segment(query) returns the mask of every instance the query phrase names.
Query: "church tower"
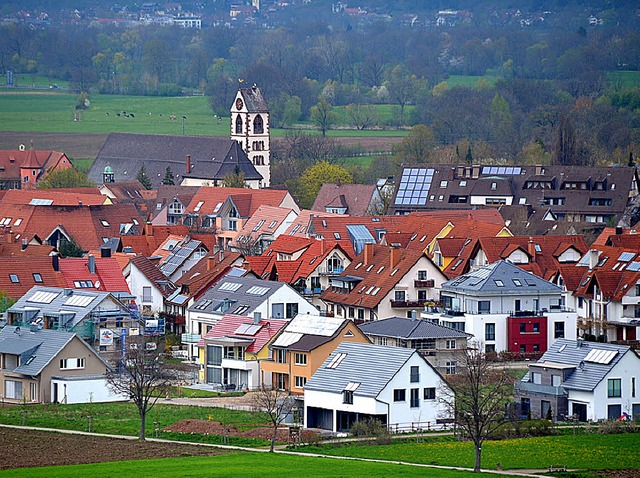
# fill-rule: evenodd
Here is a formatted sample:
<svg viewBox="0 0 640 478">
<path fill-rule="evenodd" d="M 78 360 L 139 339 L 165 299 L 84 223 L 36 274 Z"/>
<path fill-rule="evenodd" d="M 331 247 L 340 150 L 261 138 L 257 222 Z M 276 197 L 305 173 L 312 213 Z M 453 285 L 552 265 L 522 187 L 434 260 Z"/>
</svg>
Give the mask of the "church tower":
<svg viewBox="0 0 640 478">
<path fill-rule="evenodd" d="M 250 88 L 239 88 L 230 110 L 231 124 L 231 139 L 239 142 L 257 171 L 262 175 L 263 179 L 260 186 L 267 188 L 270 184 L 270 126 L 269 109 L 260 89 L 255 84 Z"/>
</svg>

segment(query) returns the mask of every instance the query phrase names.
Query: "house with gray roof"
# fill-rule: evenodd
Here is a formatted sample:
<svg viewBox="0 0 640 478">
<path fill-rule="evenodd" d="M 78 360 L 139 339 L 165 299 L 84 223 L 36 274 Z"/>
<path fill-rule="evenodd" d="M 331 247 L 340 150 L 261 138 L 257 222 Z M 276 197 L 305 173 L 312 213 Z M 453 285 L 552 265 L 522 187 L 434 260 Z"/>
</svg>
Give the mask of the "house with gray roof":
<svg viewBox="0 0 640 478">
<path fill-rule="evenodd" d="M 417 424 L 422 428 L 432 428 L 450 417 L 438 398 L 448 386 L 447 381 L 414 349 L 348 342 L 344 342 L 335 349 L 307 382 L 304 388 L 304 422 L 306 427 L 327 429 L 336 432 L 348 432 L 354 423 L 369 418 L 376 419 L 393 429 L 409 429 Z"/>
<path fill-rule="evenodd" d="M 529 358 L 538 358 L 554 340 L 561 338 L 575 339 L 577 331 L 577 313 L 565 307 L 562 288 L 507 261 L 500 260 L 443 283 L 440 295 L 441 307 L 429 308 L 420 314 L 422 318 L 472 334 L 478 342 L 484 344 L 485 352 L 501 352 L 506 351 Z"/>
<path fill-rule="evenodd" d="M 196 345 L 197 341 L 203 336 L 226 314 L 230 314 L 254 317 L 257 312 L 261 318 L 291 319 L 299 313 L 304 314 L 308 313 L 313 314 L 318 313 L 316 307 L 286 283 L 262 280 L 251 277 L 231 277 L 227 276 L 206 292 L 187 309 L 186 317 L 187 331 L 195 342 L 190 344 L 190 357 L 197 358 L 198 352 Z"/>
<path fill-rule="evenodd" d="M 455 363 L 457 354 L 466 349 L 470 334 L 426 320 L 418 320 L 415 315 L 411 318 L 392 317 L 376 321 L 366 322 L 358 326 L 372 342 L 379 345 L 409 348 L 417 350 L 434 367 L 441 373 L 446 374 L 456 373 Z"/>
<path fill-rule="evenodd" d="M 61 330 L 45 329 L 35 325 L 23 327 L 7 325 L 0 332 L 0 385 L 4 401 L 8 403 L 65 403 L 65 389 L 51 386 L 52 377 L 81 377 L 103 375 L 108 371 L 109 367 L 96 351 L 75 333 Z"/>
<path fill-rule="evenodd" d="M 574 340 L 559 339 L 553 343 L 544 355 L 535 363 L 530 363 L 528 373 L 519 381 L 515 383 L 515 401 L 523 415 L 530 415 L 534 418 L 543 418 L 550 414 L 554 420 L 564 420 L 571 417 L 579 421 L 614 420 L 627 418 L 640 419 L 640 392 L 637 388 L 637 382 L 640 375 L 640 358 L 636 351 L 627 346 Z"/>
<path fill-rule="evenodd" d="M 97 350 L 105 352 L 118 350 L 123 328 L 128 335 L 138 335 L 142 330 L 140 321 L 124 303 L 111 293 L 92 290 L 78 290 L 39 286 L 35 286 L 6 311 L 6 324 L 28 329 L 31 324 L 36 324 L 47 330 L 59 330 L 75 333 Z"/>
</svg>

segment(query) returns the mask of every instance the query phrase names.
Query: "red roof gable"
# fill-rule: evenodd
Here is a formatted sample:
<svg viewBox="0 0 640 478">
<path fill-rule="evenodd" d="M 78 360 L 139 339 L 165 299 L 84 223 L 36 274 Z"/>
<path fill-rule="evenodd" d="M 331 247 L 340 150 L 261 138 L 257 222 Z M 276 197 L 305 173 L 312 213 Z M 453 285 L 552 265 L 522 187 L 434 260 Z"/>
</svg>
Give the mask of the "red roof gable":
<svg viewBox="0 0 640 478">
<path fill-rule="evenodd" d="M 89 257 L 84 258 L 68 258 L 60 259 L 60 270 L 66 282 L 66 287 L 70 288 L 79 289 L 87 288 L 87 281 L 91 281 L 93 285 L 92 290 L 98 290 L 108 292 L 125 292 L 130 293 L 128 285 L 124 277 L 118 261 L 114 258 L 94 257 L 95 267 L 93 274 L 89 269 Z"/>
<path fill-rule="evenodd" d="M 278 319 L 260 320 L 257 325 L 261 326 L 255 334 L 238 333 L 238 328 L 245 324 L 253 325 L 253 320 L 247 317 L 227 314 L 220 319 L 198 344 L 199 348 L 203 346 L 207 339 L 229 337 L 235 337 L 253 340 L 253 343 L 246 348 L 247 353 L 257 354 L 267 345 L 280 329 L 286 325 L 289 321 Z"/>
<path fill-rule="evenodd" d="M 43 286 L 65 288 L 66 283 L 62 274 L 54 270 L 51 257 L 29 257 L 27 261 L 22 257 L 0 257 L 0 286 L 0 290 L 6 293 L 9 298 L 18 299 L 24 295 L 34 286 Z"/>
</svg>

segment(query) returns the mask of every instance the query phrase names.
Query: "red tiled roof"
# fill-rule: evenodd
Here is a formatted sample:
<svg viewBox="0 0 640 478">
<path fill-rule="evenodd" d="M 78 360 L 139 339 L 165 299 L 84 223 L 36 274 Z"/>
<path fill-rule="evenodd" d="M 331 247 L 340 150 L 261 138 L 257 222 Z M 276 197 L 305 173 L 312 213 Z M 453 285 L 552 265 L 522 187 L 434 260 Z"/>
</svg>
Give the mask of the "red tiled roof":
<svg viewBox="0 0 640 478">
<path fill-rule="evenodd" d="M 390 263 L 392 247 L 367 244 L 362 254 L 358 255 L 344 271 L 340 276 L 354 276 L 363 278 L 351 292 L 347 294 L 335 292 L 330 288 L 324 291 L 321 296 L 322 300 L 331 302 L 368 308 L 375 308 L 390 292 L 394 287 L 421 258 L 426 256 L 422 251 L 397 248 L 394 253 L 398 254 L 397 263 L 392 267 Z M 369 246 L 372 251 L 371 260 L 365 263 L 365 256 Z M 375 295 L 366 293 L 369 289 L 381 288 Z M 396 273 L 391 275 L 395 269 L 398 269 Z"/>
<path fill-rule="evenodd" d="M 64 153 L 48 150 L 36 150 L 30 149 L 28 150 L 4 150 L 0 151 L 0 166 L 2 166 L 2 171 L 0 171 L 0 180 L 21 180 L 20 168 L 22 167 L 31 169 L 44 168 L 46 173 L 50 172 L 59 164 L 62 159 L 66 157 Z"/>
<path fill-rule="evenodd" d="M 267 279 L 271 272 L 271 268 L 275 262 L 275 255 L 263 255 L 261 256 L 248 256 L 245 258 L 251 271 L 259 277 L 263 279 Z"/>
<path fill-rule="evenodd" d="M 146 277 L 150 280 L 161 293 L 163 297 L 167 297 L 176 290 L 176 286 L 171 283 L 164 273 L 153 263 L 143 256 L 139 255 L 131 258 L 131 263 L 135 265 L 141 272 Z"/>
<path fill-rule="evenodd" d="M 80 281 L 91 281 L 94 285 L 96 290 L 111 292 L 124 292 L 131 293 L 118 262 L 115 258 L 111 258 L 94 257 L 95 263 L 95 272 L 91 273 L 88 266 L 89 258 L 64 258 L 59 260 L 60 266 L 60 270 L 66 282 L 66 287 L 71 288 L 80 289 L 84 287 L 77 287 L 75 282 Z"/>
<path fill-rule="evenodd" d="M 377 189 L 376 185 L 323 183 L 320 189 L 311 210 L 325 212 L 327 207 L 347 207 L 346 213 L 352 216 L 364 216 L 367 212 L 373 196 Z"/>
<path fill-rule="evenodd" d="M 187 207 L 185 213 L 193 213 L 197 205 L 202 202 L 201 206 L 197 212 L 200 216 L 205 215 L 213 214 L 216 207 L 219 203 L 224 203 L 228 198 L 232 199 L 242 217 L 250 217 L 260 205 L 265 204 L 273 206 L 280 206 L 288 195 L 288 190 L 262 189 L 258 190 L 254 189 L 238 188 L 210 187 L 201 187 L 195 195 Z"/>
<path fill-rule="evenodd" d="M 43 257 L 35 256 L 26 260 L 22 257 L 0 257 L 0 286 L 0 290 L 6 293 L 9 298 L 18 299 L 27 293 L 32 287 L 37 285 L 41 286 L 56 287 L 62 288 L 66 287 L 66 282 L 62 274 L 54 270 L 51 257 Z M 11 275 L 17 276 L 18 283 L 11 280 Z M 36 281 L 36 279 L 41 279 L 41 281 Z"/>
<path fill-rule="evenodd" d="M 287 229 L 283 235 L 287 235 L 301 237 L 307 237 L 307 228 L 309 225 L 312 217 L 319 217 L 323 218 L 330 217 L 344 217 L 343 215 L 303 209 L 300 212 L 297 217 Z"/>
<path fill-rule="evenodd" d="M 222 317 L 204 337 L 198 344 L 199 347 L 204 346 L 206 339 L 212 338 L 235 337 L 248 339 L 254 342 L 246 348 L 246 353 L 258 354 L 289 321 L 278 319 L 261 320 L 257 323 L 262 327 L 253 335 L 237 333 L 238 328 L 244 324 L 253 324 L 253 320 L 247 317 L 228 314 Z"/>
<path fill-rule="evenodd" d="M 299 266 L 299 261 L 280 261 L 276 260 L 275 264 L 278 276 L 277 280 L 280 282 L 284 282 L 290 284 L 292 284 L 298 270 Z"/>
<path fill-rule="evenodd" d="M 32 190 L 18 190 L 16 189 L 7 191 L 2 200 L 2 204 L 29 205 L 34 200 L 40 199 L 53 201 L 51 206 L 99 206 L 111 201 L 110 199 L 100 194 L 99 190 L 96 188 L 94 193 L 90 193 L 84 188 L 82 192 L 73 190 L 44 189 Z"/>
<path fill-rule="evenodd" d="M 226 251 L 222 251 L 215 253 L 210 253 L 201 259 L 179 279 L 176 281 L 176 285 L 181 287 L 186 290 L 191 297 L 197 298 L 207 290 L 213 286 L 233 267 L 240 267 L 244 259 L 241 253 Z"/>
</svg>

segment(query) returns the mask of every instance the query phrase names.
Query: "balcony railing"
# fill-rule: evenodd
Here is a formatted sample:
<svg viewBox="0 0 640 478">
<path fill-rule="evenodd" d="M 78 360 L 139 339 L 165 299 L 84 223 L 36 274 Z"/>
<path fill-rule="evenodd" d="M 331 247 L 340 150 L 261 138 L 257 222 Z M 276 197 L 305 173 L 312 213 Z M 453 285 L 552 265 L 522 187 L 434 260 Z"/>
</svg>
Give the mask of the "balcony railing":
<svg viewBox="0 0 640 478">
<path fill-rule="evenodd" d="M 320 295 L 322 292 L 322 288 L 305 288 L 303 291 L 303 295 L 308 297 L 309 296 L 313 296 Z"/>
<path fill-rule="evenodd" d="M 181 339 L 182 343 L 197 343 L 201 340 L 201 336 L 202 335 L 198 334 L 183 333 L 182 335 L 181 333 Z"/>
<path fill-rule="evenodd" d="M 324 267 L 326 268 L 319 268 L 318 271 L 319 275 L 338 275 L 343 273 L 344 271 L 344 267 L 338 267 L 328 268 Z"/>
<path fill-rule="evenodd" d="M 391 300 L 391 306 L 394 308 L 423 308 L 425 301 L 419 300 L 411 300 L 399 301 Z"/>
<path fill-rule="evenodd" d="M 435 287 L 435 283 L 434 279 L 428 279 L 426 280 L 415 280 L 414 283 L 414 287 L 417 288 L 431 288 Z"/>
</svg>

